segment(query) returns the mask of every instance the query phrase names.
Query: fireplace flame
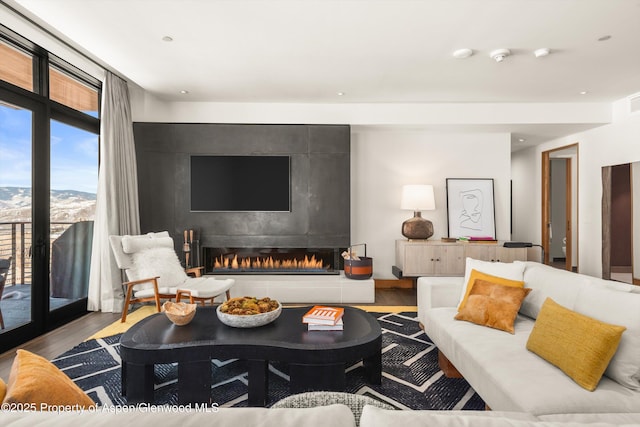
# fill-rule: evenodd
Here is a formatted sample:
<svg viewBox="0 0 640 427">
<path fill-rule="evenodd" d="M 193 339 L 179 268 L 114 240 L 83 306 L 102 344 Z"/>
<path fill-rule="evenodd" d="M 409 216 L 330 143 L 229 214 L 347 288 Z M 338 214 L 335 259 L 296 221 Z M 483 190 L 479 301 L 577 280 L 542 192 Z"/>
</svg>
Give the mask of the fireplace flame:
<svg viewBox="0 0 640 427">
<path fill-rule="evenodd" d="M 317 260 L 314 254 L 309 258 L 306 254 L 303 260 L 292 258 L 280 260 L 275 259 L 271 256 L 267 257 L 245 258 L 238 259 L 237 253 L 232 258 L 221 255 L 213 260 L 213 265 L 214 269 L 241 269 L 270 270 L 293 269 L 324 269 L 325 266 L 322 260 Z"/>
</svg>

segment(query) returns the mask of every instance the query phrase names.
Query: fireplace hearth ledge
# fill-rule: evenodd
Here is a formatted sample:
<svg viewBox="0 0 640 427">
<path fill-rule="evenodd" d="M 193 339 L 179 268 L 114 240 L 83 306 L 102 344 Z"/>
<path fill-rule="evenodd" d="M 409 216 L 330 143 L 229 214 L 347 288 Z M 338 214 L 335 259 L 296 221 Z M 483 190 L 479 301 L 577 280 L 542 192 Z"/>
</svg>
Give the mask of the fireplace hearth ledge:
<svg viewBox="0 0 640 427">
<path fill-rule="evenodd" d="M 235 280 L 235 285 L 230 289 L 231 297 L 247 296 L 268 297 L 278 300 L 282 303 L 341 304 L 364 303 L 375 303 L 375 285 L 373 279 L 359 280 L 354 280 L 346 278 L 342 270 L 339 275 L 279 275 L 275 274 L 255 275 L 211 275 L 217 278 L 222 279 L 230 278 Z"/>
</svg>

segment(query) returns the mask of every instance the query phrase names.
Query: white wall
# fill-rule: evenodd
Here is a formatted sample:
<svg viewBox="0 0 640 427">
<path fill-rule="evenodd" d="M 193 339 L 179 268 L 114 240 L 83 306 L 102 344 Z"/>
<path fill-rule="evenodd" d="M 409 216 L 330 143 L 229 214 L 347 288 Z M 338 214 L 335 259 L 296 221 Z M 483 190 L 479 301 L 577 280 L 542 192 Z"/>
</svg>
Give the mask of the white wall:
<svg viewBox="0 0 640 427">
<path fill-rule="evenodd" d="M 640 115 L 630 115 L 626 113 L 626 99 L 612 104 L 613 123 L 587 131 L 554 140 L 536 147 L 520 152 L 514 153 L 512 165 L 514 184 L 514 199 L 515 211 L 513 240 L 539 241 L 541 234 L 541 152 L 550 150 L 575 143 L 579 143 L 578 168 L 578 266 L 579 272 L 598 277 L 602 276 L 602 244 L 601 199 L 602 195 L 601 170 L 603 166 L 634 162 L 640 160 Z"/>
<path fill-rule="evenodd" d="M 536 163 L 536 158 L 540 155 L 535 147 L 524 150 L 518 151 L 512 154 L 511 168 L 512 172 L 513 215 L 512 220 L 512 225 L 513 229 L 512 240 L 523 241 L 539 244 L 541 236 L 540 231 L 540 227 L 534 227 L 533 224 L 541 222 L 540 201 L 541 194 L 538 188 L 541 184 L 538 178 L 540 176 L 539 167 Z"/>
<path fill-rule="evenodd" d="M 510 175 L 510 134 L 479 134 L 429 133 L 424 131 L 372 130 L 354 128 L 352 132 L 352 178 L 351 189 L 352 193 L 351 232 L 353 243 L 367 243 L 368 253 L 374 260 L 374 278 L 392 278 L 391 267 L 395 262 L 395 240 L 404 238 L 401 234 L 401 223 L 412 216 L 413 212 L 400 210 L 401 187 L 405 184 L 433 184 L 437 210 L 422 212 L 423 217 L 433 222 L 434 230 L 433 240 L 448 235 L 446 192 L 446 178 L 494 178 L 497 239 L 508 240 L 510 227 L 509 199 Z"/>
<path fill-rule="evenodd" d="M 132 92 L 133 121 L 228 123 L 348 123 L 354 125 L 352 135 L 352 243 L 368 243 L 368 252 L 374 259 L 374 274 L 376 278 L 391 278 L 391 267 L 394 262 L 394 240 L 401 238 L 400 225 L 412 214 L 399 209 L 400 188 L 404 184 L 418 181 L 435 185 L 437 211 L 422 213 L 435 224 L 435 240 L 447 234 L 445 179 L 449 177 L 495 178 L 497 237 L 505 240 L 540 241 L 541 152 L 579 142 L 579 181 L 578 262 L 580 271 L 595 276 L 601 276 L 600 170 L 602 166 L 640 160 L 640 116 L 630 117 L 624 113 L 626 102 L 620 101 L 603 113 L 602 104 L 525 104 L 481 105 L 363 105 L 349 104 L 329 105 L 181 103 L 167 103 L 140 88 Z M 612 118 L 614 123 L 559 139 L 510 155 L 510 134 L 486 132 L 493 124 L 516 123 L 602 123 Z M 513 177 L 514 234 L 509 237 L 509 180 Z"/>
<path fill-rule="evenodd" d="M 136 90 L 131 93 L 132 117 L 136 122 L 205 123 L 261 123 L 265 124 L 280 123 L 366 125 L 428 127 L 464 132 L 470 128 L 484 132 L 503 131 L 504 125 L 531 126 L 542 124 L 563 125 L 568 123 L 590 125 L 608 123 L 612 120 L 608 103 L 414 103 L 410 104 L 380 103 L 361 104 L 355 103 L 324 104 L 318 103 L 297 104 L 291 103 L 228 103 L 206 102 L 166 102 L 148 91 Z"/>
</svg>

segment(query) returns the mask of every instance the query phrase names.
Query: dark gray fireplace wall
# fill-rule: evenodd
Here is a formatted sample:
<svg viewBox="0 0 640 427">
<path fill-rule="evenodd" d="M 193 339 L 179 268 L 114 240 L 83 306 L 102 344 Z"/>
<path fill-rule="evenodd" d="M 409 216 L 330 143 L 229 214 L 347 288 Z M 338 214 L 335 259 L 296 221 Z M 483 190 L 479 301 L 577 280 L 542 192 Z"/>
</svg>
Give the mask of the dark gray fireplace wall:
<svg viewBox="0 0 640 427">
<path fill-rule="evenodd" d="M 350 240 L 350 127 L 346 125 L 266 125 L 210 124 L 133 123 L 138 169 L 141 225 L 142 232 L 168 230 L 179 245 L 183 229 L 196 229 L 200 234 L 201 246 L 232 247 L 348 247 Z M 190 212 L 190 155 L 289 155 L 291 159 L 291 212 Z"/>
</svg>

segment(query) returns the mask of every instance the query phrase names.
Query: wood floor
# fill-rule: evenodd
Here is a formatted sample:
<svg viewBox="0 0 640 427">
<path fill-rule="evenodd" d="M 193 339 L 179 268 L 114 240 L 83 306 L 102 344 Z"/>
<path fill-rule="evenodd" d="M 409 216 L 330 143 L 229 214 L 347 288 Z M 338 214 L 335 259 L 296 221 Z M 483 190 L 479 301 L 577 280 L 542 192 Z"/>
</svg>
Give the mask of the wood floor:
<svg viewBox="0 0 640 427">
<path fill-rule="evenodd" d="M 18 347 L 40 355 L 47 359 L 52 359 L 70 349 L 83 341 L 88 337 L 119 319 L 120 313 L 112 313 L 92 312 L 57 329 L 28 342 Z M 416 306 L 416 289 L 381 288 L 376 290 L 375 303 L 371 304 L 359 304 L 357 305 L 386 306 Z M 0 355 L 0 378 L 7 382 L 17 347 Z"/>
</svg>

